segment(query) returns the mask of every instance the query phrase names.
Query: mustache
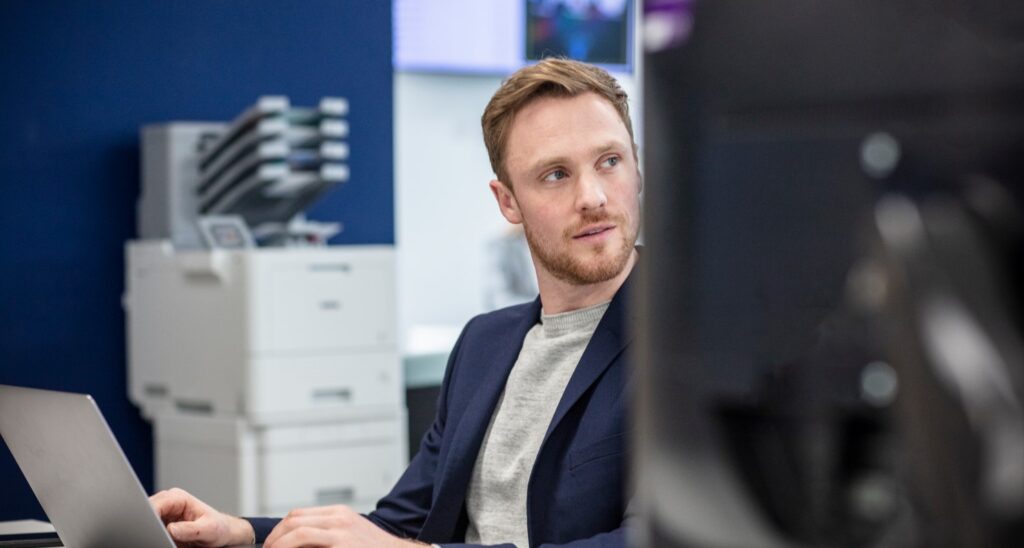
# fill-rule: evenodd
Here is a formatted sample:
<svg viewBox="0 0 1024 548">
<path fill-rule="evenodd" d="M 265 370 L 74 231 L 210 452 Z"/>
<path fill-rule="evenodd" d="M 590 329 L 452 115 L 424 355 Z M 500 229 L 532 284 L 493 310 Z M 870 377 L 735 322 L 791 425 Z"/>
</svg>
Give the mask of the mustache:
<svg viewBox="0 0 1024 548">
<path fill-rule="evenodd" d="M 604 212 L 602 213 L 586 213 L 582 214 L 579 221 L 564 231 L 565 238 L 570 239 L 583 230 L 586 226 L 599 223 L 611 223 L 620 226 L 625 226 L 625 215 Z"/>
</svg>

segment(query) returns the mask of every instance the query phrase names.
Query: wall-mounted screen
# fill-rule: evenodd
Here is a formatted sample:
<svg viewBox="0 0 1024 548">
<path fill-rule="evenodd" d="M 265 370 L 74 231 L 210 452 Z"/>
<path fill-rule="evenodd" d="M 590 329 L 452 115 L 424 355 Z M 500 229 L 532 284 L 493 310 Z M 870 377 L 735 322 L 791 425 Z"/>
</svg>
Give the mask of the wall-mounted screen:
<svg viewBox="0 0 1024 548">
<path fill-rule="evenodd" d="M 551 56 L 562 56 L 615 68 L 628 68 L 630 64 L 631 46 L 631 25 L 632 17 L 631 0 L 526 0 L 525 48 L 525 58 L 532 61 Z"/>
<path fill-rule="evenodd" d="M 615 72 L 631 71 L 633 0 L 393 0 L 393 63 L 395 70 L 407 72 L 468 73 L 504 75 L 545 56 L 560 55 L 596 63 Z"/>
</svg>

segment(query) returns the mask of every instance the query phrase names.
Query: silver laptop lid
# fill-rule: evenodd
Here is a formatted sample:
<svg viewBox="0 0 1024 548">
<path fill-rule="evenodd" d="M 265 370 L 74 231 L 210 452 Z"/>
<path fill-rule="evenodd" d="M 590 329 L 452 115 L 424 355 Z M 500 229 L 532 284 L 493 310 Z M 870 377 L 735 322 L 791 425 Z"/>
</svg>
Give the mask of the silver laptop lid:
<svg viewBox="0 0 1024 548">
<path fill-rule="evenodd" d="M 65 546 L 73 548 L 104 548 L 175 547 L 162 523 L 149 504 L 148 498 L 93 399 L 86 395 L 0 385 L 0 433 Z"/>
</svg>

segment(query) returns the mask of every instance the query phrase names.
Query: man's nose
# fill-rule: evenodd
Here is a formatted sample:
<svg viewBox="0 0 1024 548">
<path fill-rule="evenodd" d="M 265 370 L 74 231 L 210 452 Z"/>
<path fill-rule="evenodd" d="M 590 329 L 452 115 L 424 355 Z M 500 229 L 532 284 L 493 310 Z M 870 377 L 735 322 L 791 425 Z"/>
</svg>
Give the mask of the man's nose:
<svg viewBox="0 0 1024 548">
<path fill-rule="evenodd" d="M 607 200 L 604 187 L 604 182 L 598 174 L 592 173 L 586 173 L 579 178 L 577 186 L 577 191 L 576 204 L 578 210 L 591 210 L 601 208 L 606 204 Z"/>
</svg>

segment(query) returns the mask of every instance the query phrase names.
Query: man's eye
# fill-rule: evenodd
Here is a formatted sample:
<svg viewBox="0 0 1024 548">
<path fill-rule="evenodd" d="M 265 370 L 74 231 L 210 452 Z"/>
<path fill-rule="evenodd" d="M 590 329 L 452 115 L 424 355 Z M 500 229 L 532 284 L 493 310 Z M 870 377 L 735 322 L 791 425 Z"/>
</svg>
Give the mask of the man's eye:
<svg viewBox="0 0 1024 548">
<path fill-rule="evenodd" d="M 614 167 L 620 162 L 620 158 L 616 156 L 611 156 L 602 161 L 601 166 L 605 168 L 609 168 Z"/>
<path fill-rule="evenodd" d="M 543 179 L 545 181 L 555 181 L 563 179 L 567 177 L 568 175 L 564 170 L 558 169 L 553 171 L 546 175 Z"/>
</svg>

